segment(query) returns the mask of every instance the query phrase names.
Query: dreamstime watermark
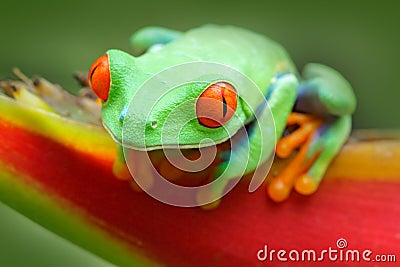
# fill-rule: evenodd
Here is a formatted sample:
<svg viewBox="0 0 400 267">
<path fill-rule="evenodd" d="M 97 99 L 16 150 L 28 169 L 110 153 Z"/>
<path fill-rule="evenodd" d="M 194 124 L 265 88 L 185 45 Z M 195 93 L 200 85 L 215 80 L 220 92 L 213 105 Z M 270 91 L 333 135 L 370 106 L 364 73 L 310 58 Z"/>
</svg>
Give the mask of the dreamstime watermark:
<svg viewBox="0 0 400 267">
<path fill-rule="evenodd" d="M 347 240 L 343 238 L 339 238 L 336 242 L 336 246 L 334 247 L 330 246 L 324 249 L 319 250 L 311 249 L 298 250 L 296 249 L 289 250 L 285 249 L 271 249 L 266 245 L 256 253 L 257 259 L 262 262 L 322 262 L 326 261 L 333 262 L 396 262 L 396 254 L 374 254 L 372 250 L 368 249 L 361 250 L 357 249 L 349 249 Z"/>
<path fill-rule="evenodd" d="M 160 201 L 174 206 L 189 207 L 204 205 L 217 200 L 234 188 L 244 174 L 254 170 L 249 187 L 249 192 L 253 192 L 262 184 L 268 173 L 272 164 L 274 154 L 273 152 L 276 138 L 275 123 L 264 93 L 249 77 L 229 66 L 217 63 L 196 61 L 177 65 L 165 69 L 149 78 L 135 92 L 129 105 L 124 119 L 122 133 L 122 142 L 127 165 L 135 181 L 147 194 Z M 201 93 L 209 86 L 221 81 L 231 84 L 235 89 L 238 101 L 236 110 L 230 110 L 231 107 L 220 101 L 216 106 L 224 106 L 220 109 L 225 113 L 230 113 L 234 116 L 220 127 L 208 128 L 199 124 L 196 112 L 196 102 Z M 194 173 L 204 170 L 219 156 L 217 152 L 217 143 L 230 142 L 229 156 L 223 158 L 223 164 L 217 166 L 217 175 L 208 184 L 194 187 L 187 187 L 178 185 L 169 181 L 158 172 L 148 155 L 147 150 L 163 150 L 166 159 L 174 166 L 182 171 Z M 199 150 L 201 156 L 195 160 L 190 160 L 181 153 L 181 149 L 195 148 Z M 257 145 L 250 141 L 249 132 L 257 137 Z M 251 130 L 247 126 L 251 120 Z"/>
</svg>

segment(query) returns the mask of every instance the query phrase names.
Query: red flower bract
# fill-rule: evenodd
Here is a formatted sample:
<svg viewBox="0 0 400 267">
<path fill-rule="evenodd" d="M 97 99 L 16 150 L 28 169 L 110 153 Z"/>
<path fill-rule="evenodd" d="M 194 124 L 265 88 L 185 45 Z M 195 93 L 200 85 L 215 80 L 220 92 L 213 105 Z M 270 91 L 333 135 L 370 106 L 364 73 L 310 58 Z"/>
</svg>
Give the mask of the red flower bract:
<svg viewBox="0 0 400 267">
<path fill-rule="evenodd" d="M 395 254 L 400 248 L 399 236 L 400 207 L 400 171 L 397 163 L 400 156 L 400 143 L 396 141 L 349 143 L 331 166 L 317 193 L 309 198 L 294 194 L 284 203 L 276 204 L 269 201 L 263 189 L 251 194 L 247 192 L 248 182 L 243 181 L 227 195 L 217 209 L 207 212 L 199 208 L 179 208 L 166 205 L 155 200 L 144 193 L 133 192 L 128 181 L 117 180 L 112 173 L 112 163 L 115 156 L 115 146 L 103 129 L 65 119 L 56 115 L 25 107 L 0 96 L 0 200 L 56 233 L 118 265 L 128 265 L 209 266 L 285 266 L 276 257 L 261 263 L 257 258 L 257 252 L 266 245 L 270 249 L 298 250 L 311 249 L 318 251 L 331 247 L 337 249 L 336 241 L 340 238 L 346 239 L 349 249 L 370 249 L 375 254 Z M 311 266 L 319 262 L 293 262 L 290 266 Z M 340 262 L 340 266 L 353 266 L 354 262 Z M 333 263 L 326 257 L 324 267 Z M 280 168 L 279 162 L 273 168 Z"/>
</svg>

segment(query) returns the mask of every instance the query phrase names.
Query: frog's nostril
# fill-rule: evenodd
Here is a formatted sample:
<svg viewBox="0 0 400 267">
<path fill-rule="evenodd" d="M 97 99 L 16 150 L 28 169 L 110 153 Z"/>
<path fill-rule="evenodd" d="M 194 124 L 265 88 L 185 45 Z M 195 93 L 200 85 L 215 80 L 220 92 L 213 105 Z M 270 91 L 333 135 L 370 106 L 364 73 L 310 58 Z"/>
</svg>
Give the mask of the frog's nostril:
<svg viewBox="0 0 400 267">
<path fill-rule="evenodd" d="M 157 121 L 151 121 L 151 124 L 150 124 L 153 129 L 155 129 L 157 126 Z"/>
</svg>

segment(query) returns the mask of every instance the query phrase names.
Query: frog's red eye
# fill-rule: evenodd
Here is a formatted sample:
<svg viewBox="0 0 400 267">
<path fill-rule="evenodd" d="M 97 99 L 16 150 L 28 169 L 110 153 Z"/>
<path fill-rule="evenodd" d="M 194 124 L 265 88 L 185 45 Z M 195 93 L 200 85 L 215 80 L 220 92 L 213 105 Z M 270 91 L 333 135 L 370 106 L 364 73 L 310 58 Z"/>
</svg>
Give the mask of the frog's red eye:
<svg viewBox="0 0 400 267">
<path fill-rule="evenodd" d="M 236 110 L 237 104 L 237 98 L 236 91 L 232 85 L 226 82 L 218 82 L 211 85 L 201 94 L 196 103 L 196 111 L 197 117 L 200 123 L 205 126 L 210 128 L 214 128 L 219 127 L 225 124 L 233 115 Z"/>
<path fill-rule="evenodd" d="M 97 59 L 92 65 L 88 74 L 89 85 L 97 96 L 105 102 L 108 98 L 110 87 L 110 73 L 107 53 Z"/>
</svg>

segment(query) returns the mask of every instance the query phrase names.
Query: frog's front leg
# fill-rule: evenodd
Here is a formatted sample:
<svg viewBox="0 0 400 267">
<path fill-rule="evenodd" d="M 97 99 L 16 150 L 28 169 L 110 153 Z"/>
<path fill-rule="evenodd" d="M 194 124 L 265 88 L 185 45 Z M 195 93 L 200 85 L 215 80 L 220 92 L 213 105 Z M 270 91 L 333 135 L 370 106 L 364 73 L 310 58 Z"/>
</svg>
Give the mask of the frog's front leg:
<svg viewBox="0 0 400 267">
<path fill-rule="evenodd" d="M 151 174 L 152 172 L 146 168 L 147 165 L 145 161 L 142 165 L 140 161 L 145 157 L 139 156 L 135 157 L 135 153 L 147 153 L 145 152 L 141 152 L 127 149 L 124 154 L 124 148 L 118 144 L 117 147 L 117 153 L 116 158 L 114 161 L 113 168 L 112 170 L 115 177 L 122 180 L 128 180 L 134 190 L 140 192 L 151 187 L 153 183 L 154 179 Z M 136 175 L 139 177 L 145 177 L 141 181 L 141 186 L 138 185 L 135 180 L 132 176 Z M 129 159 L 129 165 L 131 169 L 129 169 L 126 160 L 125 153 L 129 154 L 128 161 Z M 140 168 L 136 168 L 136 166 L 141 166 Z"/>
<path fill-rule="evenodd" d="M 287 122 L 287 126 L 296 125 L 300 127 L 294 132 L 280 140 L 277 145 L 276 153 L 279 157 L 286 158 L 296 149 L 300 148 L 294 158 L 280 174 L 272 180 L 268 188 L 268 192 L 271 198 L 276 201 L 284 201 L 288 196 L 293 186 L 300 194 L 309 195 L 316 191 L 323 176 L 331 161 L 339 151 L 349 135 L 351 127 L 351 113 L 355 110 L 356 100 L 350 84 L 336 71 L 328 67 L 317 64 L 310 64 L 305 67 L 303 74 L 305 79 L 298 88 L 298 95 L 294 111 L 302 113 L 292 113 Z"/>
<path fill-rule="evenodd" d="M 125 161 L 123 150 L 123 148 L 121 145 L 117 144 L 117 153 L 116 157 L 114 161 L 113 168 L 112 170 L 115 177 L 122 180 L 128 180 L 132 178 L 127 165 Z"/>
<path fill-rule="evenodd" d="M 160 27 L 156 27 L 146 27 L 139 30 L 132 35 L 130 39 L 133 48 L 133 52 L 135 56 L 142 54 L 147 51 L 155 50 L 159 49 L 164 45 L 180 37 L 182 34 L 181 32 L 165 28 Z"/>
<path fill-rule="evenodd" d="M 285 123 L 289 114 L 291 111 L 295 100 L 298 83 L 297 79 L 294 74 L 289 73 L 277 77 L 269 90 L 267 101 L 274 119 L 275 130 L 273 125 L 271 125 L 269 112 L 262 112 L 258 117 L 260 124 L 254 122 L 247 128 L 247 135 L 239 132 L 231 138 L 231 142 L 241 144 L 235 146 L 229 151 L 222 152 L 219 157 L 222 161 L 216 167 L 214 176 L 216 180 L 211 187 L 204 190 L 200 190 L 197 196 L 197 200 L 199 204 L 205 203 L 209 199 L 217 199 L 208 205 L 202 205 L 203 208 L 207 209 L 216 207 L 219 203 L 229 182 L 233 179 L 239 179 L 241 174 L 246 174 L 252 172 L 262 164 L 265 163 L 274 151 L 275 145 L 271 138 L 271 132 L 275 131 L 276 138 L 279 138 L 285 127 Z M 262 128 L 258 125 L 268 125 L 272 128 Z M 243 164 L 247 164 L 245 169 L 243 173 Z M 265 140 L 265 136 L 269 137 L 268 141 Z M 241 131 L 246 131 L 244 127 Z"/>
</svg>

